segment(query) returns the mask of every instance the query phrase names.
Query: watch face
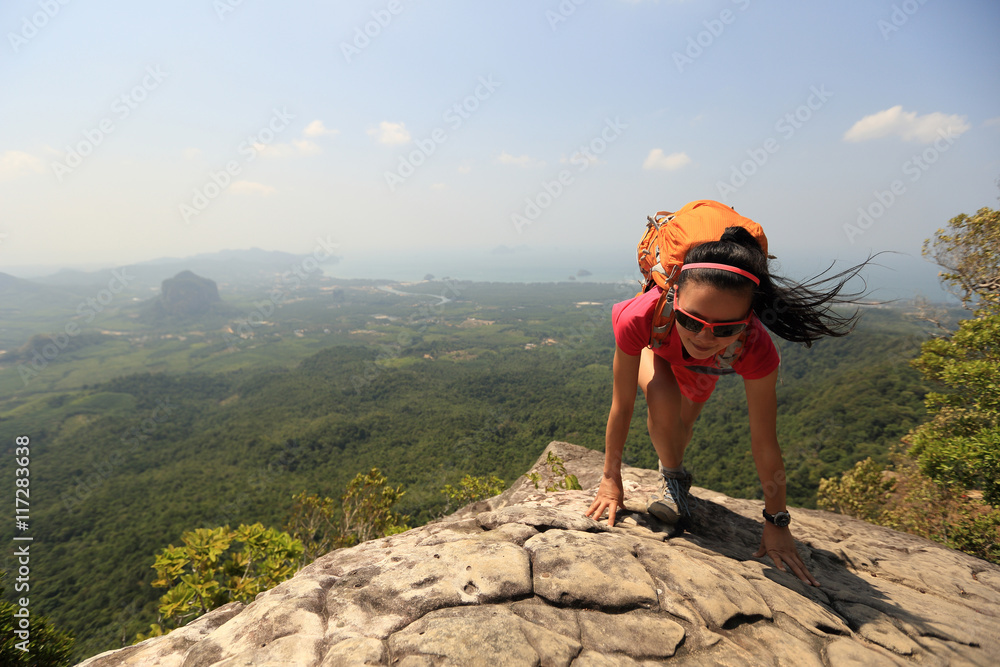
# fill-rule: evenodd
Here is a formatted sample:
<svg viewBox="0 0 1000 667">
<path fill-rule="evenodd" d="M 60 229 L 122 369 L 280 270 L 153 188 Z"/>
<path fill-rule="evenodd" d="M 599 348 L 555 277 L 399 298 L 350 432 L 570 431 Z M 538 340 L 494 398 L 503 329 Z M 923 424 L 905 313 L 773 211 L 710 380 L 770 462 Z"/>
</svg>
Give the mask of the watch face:
<svg viewBox="0 0 1000 667">
<path fill-rule="evenodd" d="M 789 525 L 791 520 L 790 514 L 786 511 L 782 511 L 778 512 L 773 515 L 768 514 L 764 509 L 763 514 L 764 518 L 769 522 L 778 527 L 785 527 Z"/>
</svg>

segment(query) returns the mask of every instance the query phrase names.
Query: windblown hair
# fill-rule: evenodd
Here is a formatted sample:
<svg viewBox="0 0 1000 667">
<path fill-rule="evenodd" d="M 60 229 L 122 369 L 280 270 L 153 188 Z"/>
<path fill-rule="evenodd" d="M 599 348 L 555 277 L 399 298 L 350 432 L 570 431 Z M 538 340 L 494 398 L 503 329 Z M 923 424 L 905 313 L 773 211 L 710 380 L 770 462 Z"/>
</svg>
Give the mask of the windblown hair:
<svg viewBox="0 0 1000 667">
<path fill-rule="evenodd" d="M 752 292 L 752 310 L 766 327 L 785 340 L 803 343 L 808 347 L 821 338 L 827 336 L 844 336 L 851 332 L 860 316 L 857 308 L 850 316 L 840 315 L 831 310 L 832 306 L 840 304 L 856 304 L 865 291 L 841 293 L 846 283 L 863 269 L 871 259 L 826 278 L 821 278 L 826 270 L 802 284 L 769 273 L 768 258 L 755 238 L 743 227 L 728 227 L 720 240 L 701 244 L 691 249 L 685 257 L 685 263 L 707 262 L 731 265 L 746 270 L 760 279 L 760 285 L 756 286 L 748 278 L 732 272 L 713 268 L 700 268 L 683 271 L 677 281 L 678 288 L 689 282 L 703 283 L 719 289 Z"/>
</svg>

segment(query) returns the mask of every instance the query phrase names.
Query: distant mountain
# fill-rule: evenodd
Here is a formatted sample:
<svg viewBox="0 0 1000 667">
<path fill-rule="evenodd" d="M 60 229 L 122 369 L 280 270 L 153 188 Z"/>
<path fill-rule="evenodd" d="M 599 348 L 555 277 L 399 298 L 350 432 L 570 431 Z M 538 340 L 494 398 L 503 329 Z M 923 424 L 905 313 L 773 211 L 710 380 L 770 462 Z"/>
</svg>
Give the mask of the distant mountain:
<svg viewBox="0 0 1000 667">
<path fill-rule="evenodd" d="M 220 297 L 217 284 L 213 280 L 197 275 L 191 271 L 186 270 L 162 281 L 160 297 L 145 304 L 145 315 L 155 320 L 166 318 L 191 318 L 213 313 L 221 313 L 227 310 Z"/>
<path fill-rule="evenodd" d="M 296 272 L 318 277 L 322 275 L 318 270 L 308 271 L 302 262 L 311 255 L 301 255 L 278 251 L 267 251 L 256 247 L 244 250 L 229 249 L 211 253 L 202 253 L 184 258 L 165 257 L 116 268 L 130 277 L 128 289 L 148 293 L 157 290 L 163 281 L 185 270 L 204 276 L 209 276 L 221 286 L 251 286 L 270 285 L 281 275 Z M 50 275 L 37 278 L 32 282 L 49 285 L 106 285 L 112 278 L 111 269 L 88 271 L 64 269 Z M 323 261 L 328 264 L 336 263 L 340 258 L 331 257 Z"/>
<path fill-rule="evenodd" d="M 80 297 L 79 285 L 71 283 L 57 286 L 41 284 L 34 281 L 22 279 L 0 271 L 0 312 L 10 309 L 20 310 L 22 308 L 34 306 L 51 306 L 68 308 L 75 305 Z"/>
<path fill-rule="evenodd" d="M 0 272 L 0 294 L 5 294 L 9 292 L 13 292 L 27 289 L 33 287 L 38 287 L 28 281 L 20 279 L 14 276 Z"/>
<path fill-rule="evenodd" d="M 206 312 L 211 308 L 213 304 L 221 301 L 216 283 L 210 279 L 198 276 L 190 271 L 183 271 L 172 278 L 163 281 L 160 302 L 167 313 L 185 315 L 194 315 Z"/>
</svg>

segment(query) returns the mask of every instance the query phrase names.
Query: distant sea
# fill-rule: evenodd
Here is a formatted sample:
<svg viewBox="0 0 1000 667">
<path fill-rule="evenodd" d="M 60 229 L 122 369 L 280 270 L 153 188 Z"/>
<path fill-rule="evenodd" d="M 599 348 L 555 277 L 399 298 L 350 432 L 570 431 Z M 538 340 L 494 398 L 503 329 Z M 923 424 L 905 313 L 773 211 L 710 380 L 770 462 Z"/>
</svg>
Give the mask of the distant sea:
<svg viewBox="0 0 1000 667">
<path fill-rule="evenodd" d="M 560 282 L 565 281 L 614 283 L 624 281 L 637 281 L 640 277 L 633 250 L 609 252 L 596 251 L 578 252 L 521 248 L 474 254 L 445 253 L 417 254 L 395 253 L 377 257 L 344 255 L 338 262 L 321 266 L 325 275 L 334 278 L 361 279 L 383 279 L 405 282 L 417 282 L 429 275 L 437 279 L 448 278 L 461 280 L 493 282 Z M 920 296 L 933 301 L 952 301 L 937 279 L 937 267 L 921 258 L 898 255 L 883 255 L 863 271 L 870 300 L 910 299 Z M 813 277 L 829 267 L 834 258 L 801 258 L 779 262 L 778 268 L 781 275 L 800 281 Z M 837 260 L 826 275 L 839 273 L 862 259 Z M 848 284 L 846 290 L 865 290 L 865 285 L 856 280 Z"/>
<path fill-rule="evenodd" d="M 451 253 L 423 254 L 357 257 L 346 254 L 337 263 L 322 265 L 326 276 L 348 278 L 381 278 L 400 281 L 421 281 L 429 274 L 439 279 L 447 277 L 478 282 L 554 282 L 574 280 L 592 282 L 617 282 L 624 279 L 637 281 L 640 276 L 634 257 L 630 254 L 613 256 L 607 253 L 549 253 L 535 249 L 479 253 L 475 254 Z"/>
</svg>

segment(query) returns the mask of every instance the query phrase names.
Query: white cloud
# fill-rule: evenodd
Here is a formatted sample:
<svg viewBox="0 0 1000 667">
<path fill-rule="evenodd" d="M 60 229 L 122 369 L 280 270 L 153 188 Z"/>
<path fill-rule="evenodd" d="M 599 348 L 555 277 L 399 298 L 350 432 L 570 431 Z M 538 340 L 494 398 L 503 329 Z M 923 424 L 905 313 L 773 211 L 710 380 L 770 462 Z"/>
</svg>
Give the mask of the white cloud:
<svg viewBox="0 0 1000 667">
<path fill-rule="evenodd" d="M 256 182 L 246 181 L 234 181 L 229 189 L 236 194 L 267 195 L 275 194 L 276 188 Z"/>
<path fill-rule="evenodd" d="M 339 134 L 339 131 L 334 129 L 329 129 L 325 127 L 322 121 L 317 119 L 313 121 L 304 129 L 303 134 L 306 137 L 331 136 Z"/>
<path fill-rule="evenodd" d="M 409 133 L 406 129 L 404 123 L 394 123 L 386 121 L 382 121 L 377 129 L 373 128 L 368 131 L 369 135 L 375 137 L 379 143 L 390 145 L 407 143 L 412 139 Z"/>
<path fill-rule="evenodd" d="M 438 182 L 440 183 L 435 183 L 431 185 L 431 189 L 438 190 L 443 190 L 447 188 L 447 184 L 442 182 Z"/>
<path fill-rule="evenodd" d="M 287 143 L 274 143 L 268 144 L 258 143 L 254 143 L 253 147 L 261 156 L 271 158 L 286 157 L 294 153 L 294 151 L 291 145 Z"/>
<path fill-rule="evenodd" d="M 537 161 L 528 155 L 514 156 L 504 151 L 497 157 L 497 162 L 506 165 L 512 165 L 525 168 L 541 167 L 545 165 L 545 161 Z"/>
<path fill-rule="evenodd" d="M 184 158 L 189 159 L 195 159 L 201 156 L 202 152 L 200 149 L 193 147 L 189 147 L 184 149 L 183 154 Z"/>
<path fill-rule="evenodd" d="M 463 174 L 469 174 L 472 170 L 472 165 L 468 163 L 462 163 L 457 169 L 458 173 Z"/>
<path fill-rule="evenodd" d="M 303 154 L 317 154 L 322 152 L 321 148 L 318 145 L 311 141 L 305 140 L 293 140 L 294 146 Z"/>
<path fill-rule="evenodd" d="M 901 104 L 890 108 L 865 117 L 855 123 L 844 135 L 843 140 L 851 142 L 859 142 L 894 135 L 906 141 L 913 141 L 923 143 L 931 143 L 940 137 L 942 133 L 947 136 L 957 137 L 971 128 L 965 116 L 949 115 L 939 112 L 918 116 L 916 112 L 903 111 Z"/>
<path fill-rule="evenodd" d="M 986 120 L 983 124 L 984 126 L 989 127 L 996 126 L 1000 126 L 1000 117 L 995 117 Z"/>
<path fill-rule="evenodd" d="M 310 155 L 322 153 L 322 148 L 312 140 L 304 139 L 294 139 L 289 143 L 274 143 L 270 144 L 256 143 L 252 147 L 262 156 L 270 158 L 278 158 L 296 155 Z M 338 134 L 338 131 L 325 128 L 320 120 L 311 122 L 303 132 L 303 137 L 312 137 Z"/>
<path fill-rule="evenodd" d="M 44 161 L 26 152 L 10 150 L 0 154 L 0 179 L 7 179 L 14 178 L 29 173 L 43 173 L 45 169 Z"/>
<path fill-rule="evenodd" d="M 322 152 L 321 147 L 311 141 L 293 139 L 291 143 L 275 143 L 269 144 L 257 143 L 253 144 L 253 148 L 262 156 L 268 158 L 282 158 L 291 156 L 297 154 L 317 154 Z"/>
<path fill-rule="evenodd" d="M 657 148 L 651 150 L 643 164 L 643 169 L 650 170 L 668 170 L 672 171 L 680 168 L 690 163 L 691 159 L 686 153 L 680 152 L 665 155 L 662 149 Z"/>
<path fill-rule="evenodd" d="M 600 164 L 601 162 L 597 156 L 587 152 L 577 152 L 568 158 L 563 155 L 560 159 L 560 164 L 568 164 L 581 165 L 585 163 L 589 166 Z"/>
</svg>

